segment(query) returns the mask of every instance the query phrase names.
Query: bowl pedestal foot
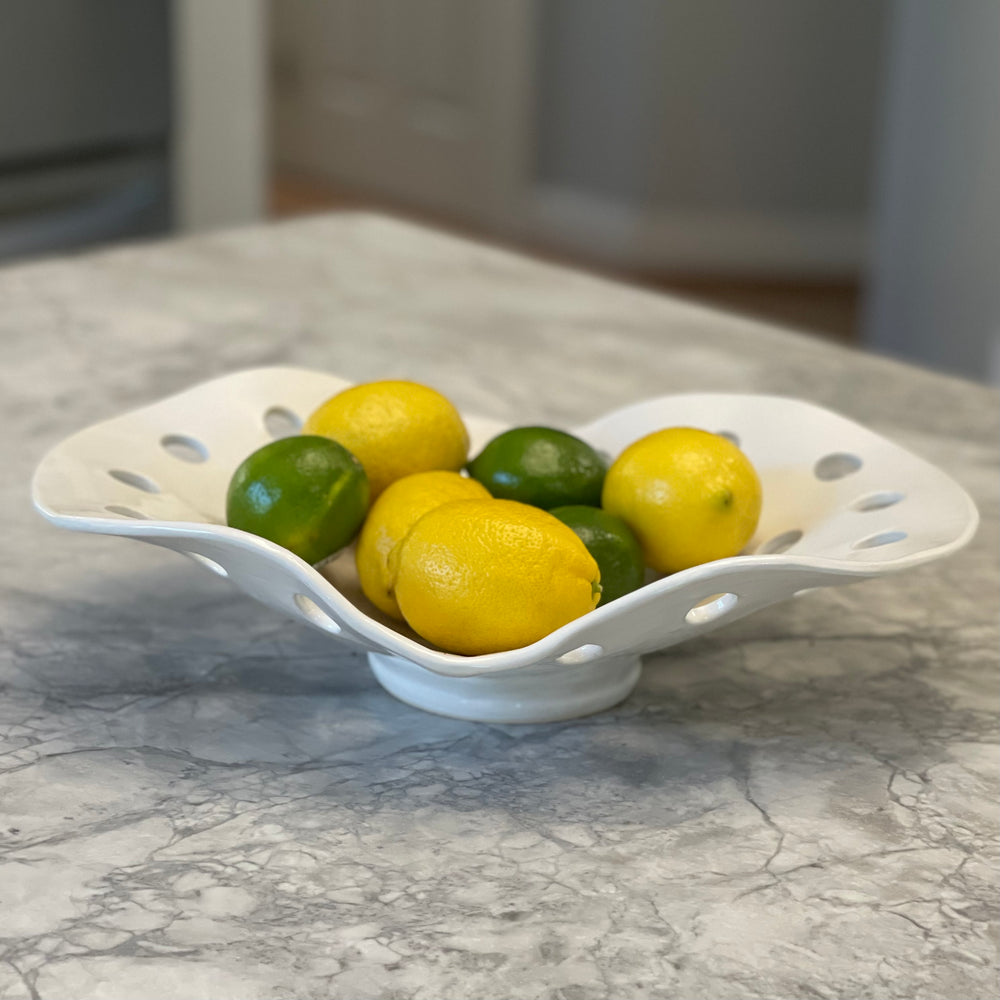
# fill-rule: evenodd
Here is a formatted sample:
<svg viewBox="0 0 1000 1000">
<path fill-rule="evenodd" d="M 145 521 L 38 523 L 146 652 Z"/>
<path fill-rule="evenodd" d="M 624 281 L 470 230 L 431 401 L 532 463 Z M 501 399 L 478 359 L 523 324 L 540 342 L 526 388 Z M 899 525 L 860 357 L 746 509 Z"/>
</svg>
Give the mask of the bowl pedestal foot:
<svg viewBox="0 0 1000 1000">
<path fill-rule="evenodd" d="M 379 683 L 391 694 L 407 704 L 435 714 L 459 719 L 492 723 L 544 723 L 586 716 L 609 708 L 625 699 L 637 684 L 642 668 L 638 655 L 628 653 L 574 665 L 551 662 L 479 676 L 455 678 L 434 673 L 403 658 L 387 654 L 369 652 L 369 664 Z"/>
</svg>

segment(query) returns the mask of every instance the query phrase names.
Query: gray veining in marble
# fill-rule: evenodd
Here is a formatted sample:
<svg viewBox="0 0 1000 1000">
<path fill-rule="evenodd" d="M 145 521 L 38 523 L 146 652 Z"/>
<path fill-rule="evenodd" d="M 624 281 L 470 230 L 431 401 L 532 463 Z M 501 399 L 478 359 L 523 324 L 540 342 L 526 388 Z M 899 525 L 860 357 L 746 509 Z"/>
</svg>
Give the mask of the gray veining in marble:
<svg viewBox="0 0 1000 1000">
<path fill-rule="evenodd" d="M 970 385 L 374 217 L 343 215 L 23 266 L 0 272 L 4 539 L 0 581 L 0 998 L 50 1000 L 296 998 L 783 1000 L 788 997 L 978 1000 L 996 996 L 998 558 L 997 395 Z M 57 532 L 30 510 L 27 481 L 41 453 L 73 430 L 222 372 L 276 361 L 327 369 L 355 379 L 404 375 L 437 385 L 469 413 L 571 425 L 640 397 L 690 389 L 798 394 L 859 419 L 950 471 L 978 501 L 984 521 L 976 541 L 956 558 L 905 575 L 807 595 L 648 660 L 638 692 L 613 712 L 564 724 L 522 727 L 477 725 L 433 717 L 395 702 L 375 684 L 363 660 L 321 634 L 282 620 L 178 556 L 130 541 Z"/>
</svg>

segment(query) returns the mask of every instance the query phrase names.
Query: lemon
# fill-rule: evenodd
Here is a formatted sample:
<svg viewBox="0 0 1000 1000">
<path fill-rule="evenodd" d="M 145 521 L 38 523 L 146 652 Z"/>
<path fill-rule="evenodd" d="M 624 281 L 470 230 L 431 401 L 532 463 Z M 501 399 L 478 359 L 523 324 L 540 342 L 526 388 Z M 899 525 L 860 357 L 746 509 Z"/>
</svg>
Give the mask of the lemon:
<svg viewBox="0 0 1000 1000">
<path fill-rule="evenodd" d="M 368 506 L 368 486 L 364 471 L 356 458 L 342 445 L 323 437 L 302 435 L 273 441 L 254 452 L 241 463 L 232 477 L 227 492 L 226 513 L 228 525 L 258 535 L 285 547 L 309 563 L 317 563 L 347 545 L 360 528 Z"/>
<path fill-rule="evenodd" d="M 439 469 L 459 471 L 468 457 L 469 435 L 456 408 L 442 395 L 429 387 L 409 381 L 377 381 L 351 387 L 330 398 L 314 411 L 304 424 L 304 433 L 321 435 L 338 441 L 358 457 L 368 476 L 373 501 L 391 482 L 414 473 Z"/>
<path fill-rule="evenodd" d="M 406 535 L 415 522 L 427 512 L 444 503 L 458 499 L 489 498 L 489 493 L 480 483 L 452 471 L 430 471 L 407 476 L 391 484 L 372 505 L 359 537 L 356 553 L 356 563 L 362 591 L 380 610 L 401 621 L 403 617 L 392 591 L 388 562 L 391 551 Z"/>
<path fill-rule="evenodd" d="M 494 437 L 469 464 L 470 475 L 484 484 L 494 497 L 519 501 L 547 509 L 567 505 L 598 505 L 608 462 L 588 444 L 567 432 L 547 427 L 528 426 L 513 428 Z"/>
<path fill-rule="evenodd" d="M 644 559 L 641 548 L 633 532 L 622 519 L 596 507 L 583 505 L 571 505 L 552 509 L 550 513 L 572 529 L 584 543 L 588 550 L 598 563 L 602 590 L 600 602 L 601 607 L 641 587 L 645 577 Z"/>
<path fill-rule="evenodd" d="M 740 449 L 725 438 L 699 429 L 676 427 L 654 432 L 628 446 L 610 467 L 602 494 L 602 508 L 624 519 L 639 539 L 647 564 L 660 572 L 670 573 L 709 561 L 737 555 L 755 532 L 762 506 L 762 488 L 755 469 Z"/>
<path fill-rule="evenodd" d="M 445 650 L 470 656 L 526 646 L 593 609 L 600 598 L 599 567 L 575 533 L 553 516 L 533 506 L 500 499 L 458 500 L 438 506 L 419 519 L 389 557 L 396 598 L 406 621 L 419 635 Z"/>
</svg>

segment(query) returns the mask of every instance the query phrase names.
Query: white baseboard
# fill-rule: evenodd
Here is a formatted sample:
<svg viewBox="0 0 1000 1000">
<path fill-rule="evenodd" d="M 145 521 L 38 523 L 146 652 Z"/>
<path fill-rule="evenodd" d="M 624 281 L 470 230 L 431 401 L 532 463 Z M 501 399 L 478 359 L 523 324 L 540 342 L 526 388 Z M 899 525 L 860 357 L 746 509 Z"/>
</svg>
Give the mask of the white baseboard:
<svg viewBox="0 0 1000 1000">
<path fill-rule="evenodd" d="M 864 217 L 788 215 L 742 212 L 649 210 L 582 191 L 554 186 L 537 186 L 531 194 L 525 228 L 536 239 L 552 247 L 584 255 L 596 262 L 623 267 L 657 270 L 723 272 L 727 274 L 841 276 L 858 273 L 866 265 L 868 234 Z"/>
</svg>

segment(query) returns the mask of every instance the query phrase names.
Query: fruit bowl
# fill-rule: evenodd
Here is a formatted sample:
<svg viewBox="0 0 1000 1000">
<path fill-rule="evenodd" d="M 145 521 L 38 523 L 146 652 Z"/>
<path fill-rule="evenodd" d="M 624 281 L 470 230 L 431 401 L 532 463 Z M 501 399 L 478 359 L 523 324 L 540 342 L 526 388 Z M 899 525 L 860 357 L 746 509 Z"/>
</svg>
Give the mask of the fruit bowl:
<svg viewBox="0 0 1000 1000">
<path fill-rule="evenodd" d="M 630 694 L 639 677 L 641 656 L 702 634 L 764 607 L 816 587 L 837 585 L 914 567 L 952 553 L 971 540 L 979 517 L 970 497 L 943 471 L 850 420 L 805 401 L 766 395 L 706 393 L 663 396 L 627 406 L 571 431 L 611 456 L 652 430 L 675 425 L 695 426 L 727 435 L 741 446 L 761 475 L 765 500 L 758 530 L 742 554 L 663 577 L 566 625 L 527 647 L 487 655 L 463 656 L 440 651 L 382 615 L 361 594 L 350 549 L 316 568 L 275 544 L 225 525 L 225 492 L 234 469 L 252 451 L 276 437 L 297 431 L 305 414 L 351 383 L 330 374 L 287 368 L 259 368 L 227 375 L 79 432 L 52 449 L 40 463 L 33 480 L 33 502 L 44 517 L 62 528 L 136 538 L 181 552 L 265 604 L 366 651 L 376 678 L 391 694 L 423 710 L 465 719 L 505 723 L 553 721 L 589 714 L 612 706 Z M 506 425 L 465 415 L 474 454 Z"/>
</svg>

